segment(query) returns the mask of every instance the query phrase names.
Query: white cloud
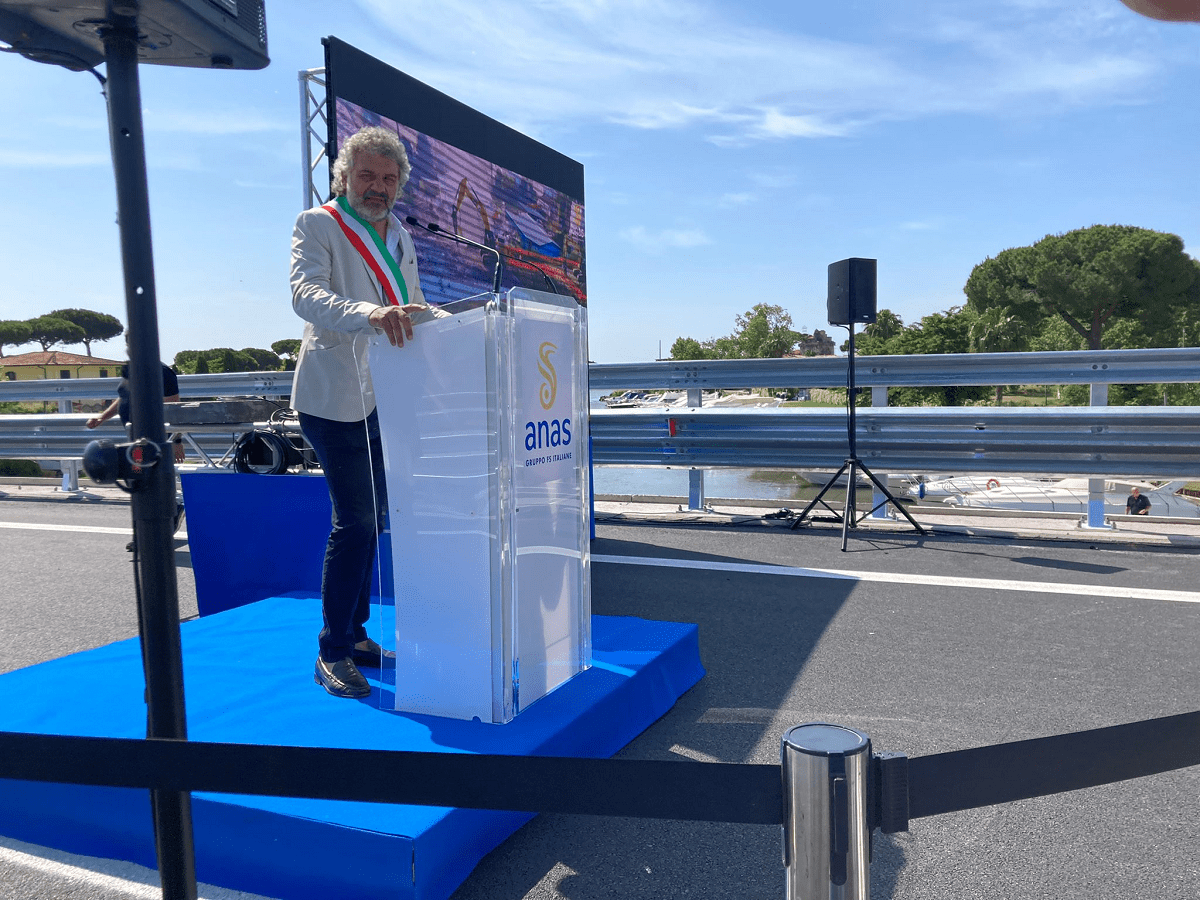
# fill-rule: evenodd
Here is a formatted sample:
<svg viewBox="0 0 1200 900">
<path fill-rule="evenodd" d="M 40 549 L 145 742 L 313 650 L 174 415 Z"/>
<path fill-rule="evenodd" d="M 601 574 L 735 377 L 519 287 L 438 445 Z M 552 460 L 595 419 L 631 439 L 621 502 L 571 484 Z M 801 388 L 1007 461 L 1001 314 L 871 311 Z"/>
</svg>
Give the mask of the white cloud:
<svg viewBox="0 0 1200 900">
<path fill-rule="evenodd" d="M 232 185 L 238 189 L 249 190 L 295 190 L 295 185 L 291 183 L 259 181 L 235 179 Z"/>
<path fill-rule="evenodd" d="M 701 229 L 664 229 L 653 232 L 642 226 L 632 226 L 621 230 L 618 235 L 621 239 L 647 250 L 658 251 L 664 249 L 686 249 L 711 244 L 712 240 Z"/>
<path fill-rule="evenodd" d="M 836 124 L 813 115 L 793 115 L 784 113 L 775 107 L 737 117 L 741 129 L 735 132 L 709 136 L 709 141 L 719 146 L 729 147 L 740 146 L 764 140 L 777 140 L 793 138 L 810 138 L 842 136 L 852 130 L 849 123 Z"/>
<path fill-rule="evenodd" d="M 294 122 L 285 122 L 280 118 L 265 115 L 254 109 L 244 108 L 220 110 L 168 109 L 147 108 L 142 111 L 147 132 L 157 133 L 166 131 L 190 134 L 221 135 L 238 135 L 268 132 L 291 131 L 295 126 Z"/>
<path fill-rule="evenodd" d="M 757 201 L 758 197 L 754 194 L 749 192 L 731 192 L 723 195 L 718 199 L 717 204 L 719 208 L 733 208 L 747 205 Z"/>
<path fill-rule="evenodd" d="M 106 153 L 83 151 L 48 151 L 44 149 L 32 150 L 10 150 L 0 149 L 0 167 L 29 168 L 80 168 L 101 166 L 112 167 L 112 157 Z"/>
<path fill-rule="evenodd" d="M 1062 104 L 1109 103 L 1133 97 L 1150 82 L 1159 64 L 1150 48 L 1140 44 L 1145 32 L 1113 11 L 1114 0 L 1012 0 L 1008 3 L 935 1 L 917 7 L 902 5 L 867 29 L 870 43 L 757 26 L 739 5 L 681 0 L 492 0 L 485 7 L 474 0 L 409 0 L 399 18 L 393 0 L 361 0 L 382 29 L 378 44 L 362 48 L 496 117 L 534 134 L 583 122 L 607 121 L 643 129 L 694 128 L 719 145 L 847 135 L 879 120 L 917 118 L 945 113 L 1036 112 Z M 485 51 L 444 54 L 425 47 L 489 48 Z M 777 10 L 759 9 L 763 21 L 778 20 Z"/>
<path fill-rule="evenodd" d="M 746 173 L 751 182 L 763 188 L 774 191 L 793 187 L 797 182 L 797 176 L 793 171 L 758 169 Z"/>
</svg>

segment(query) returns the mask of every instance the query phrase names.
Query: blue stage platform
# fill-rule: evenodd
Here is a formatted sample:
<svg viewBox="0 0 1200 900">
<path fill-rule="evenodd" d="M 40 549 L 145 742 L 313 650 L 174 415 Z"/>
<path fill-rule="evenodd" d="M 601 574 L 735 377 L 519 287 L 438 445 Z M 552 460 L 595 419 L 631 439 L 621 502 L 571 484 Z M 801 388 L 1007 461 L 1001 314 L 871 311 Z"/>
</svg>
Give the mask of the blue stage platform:
<svg viewBox="0 0 1200 900">
<path fill-rule="evenodd" d="M 374 693 L 362 702 L 333 698 L 312 682 L 315 638 L 321 619 L 319 598 L 309 591 L 265 599 L 182 624 L 189 735 L 199 741 L 477 753 L 609 757 L 662 715 L 703 676 L 695 625 L 598 616 L 593 619 L 593 667 L 543 698 L 505 726 L 398 713 L 388 709 L 391 686 L 372 669 Z M 531 817 L 523 813 L 206 794 L 195 794 L 193 800 L 198 878 L 210 883 L 279 898 L 446 898 L 465 879 L 479 860 Z M 136 638 L 0 676 L 0 730 L 138 738 L 146 733 L 139 643 Z M 0 780 L 0 832 L 14 838 L 71 852 L 155 866 L 148 795 L 146 791 Z"/>
</svg>

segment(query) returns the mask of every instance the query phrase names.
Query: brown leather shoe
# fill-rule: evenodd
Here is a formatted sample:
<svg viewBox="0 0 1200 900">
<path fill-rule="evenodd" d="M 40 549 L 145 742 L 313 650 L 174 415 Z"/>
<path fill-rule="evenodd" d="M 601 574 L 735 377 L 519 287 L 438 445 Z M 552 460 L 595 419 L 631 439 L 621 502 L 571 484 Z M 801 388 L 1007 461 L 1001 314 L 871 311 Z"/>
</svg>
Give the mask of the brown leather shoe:
<svg viewBox="0 0 1200 900">
<path fill-rule="evenodd" d="M 360 698 L 368 696 L 371 691 L 370 685 L 358 670 L 352 659 L 347 657 L 330 664 L 318 657 L 315 668 L 314 681 L 324 687 L 328 693 L 334 696 L 346 698 Z"/>
</svg>

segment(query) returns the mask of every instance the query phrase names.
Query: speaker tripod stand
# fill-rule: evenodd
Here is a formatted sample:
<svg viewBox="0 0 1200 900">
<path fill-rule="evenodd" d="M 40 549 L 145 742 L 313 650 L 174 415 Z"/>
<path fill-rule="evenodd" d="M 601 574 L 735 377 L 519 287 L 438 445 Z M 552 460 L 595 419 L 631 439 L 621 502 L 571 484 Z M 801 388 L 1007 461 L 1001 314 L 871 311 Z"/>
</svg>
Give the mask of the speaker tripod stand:
<svg viewBox="0 0 1200 900">
<path fill-rule="evenodd" d="M 849 531 L 856 528 L 859 522 L 890 502 L 912 525 L 920 535 L 927 534 L 922 527 L 876 476 L 857 456 L 856 437 L 856 407 L 854 322 L 848 324 L 849 335 L 848 352 L 847 404 L 848 444 L 849 454 L 842 466 L 791 524 L 793 530 L 802 525 L 814 507 L 819 503 L 836 516 L 838 512 L 822 499 L 844 473 L 847 477 L 845 501 L 840 517 L 843 526 L 841 551 L 846 552 Z M 859 470 L 866 476 L 885 499 L 861 516 L 857 514 L 856 498 L 857 478 Z"/>
</svg>

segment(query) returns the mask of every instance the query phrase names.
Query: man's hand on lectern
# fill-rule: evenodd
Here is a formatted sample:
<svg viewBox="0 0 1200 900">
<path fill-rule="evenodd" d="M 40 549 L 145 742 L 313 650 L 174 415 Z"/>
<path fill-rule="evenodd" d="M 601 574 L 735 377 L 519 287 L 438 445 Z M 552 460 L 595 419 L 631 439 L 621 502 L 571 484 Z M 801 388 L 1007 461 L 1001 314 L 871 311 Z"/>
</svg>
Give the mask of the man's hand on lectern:
<svg viewBox="0 0 1200 900">
<path fill-rule="evenodd" d="M 405 342 L 413 340 L 413 329 L 410 313 L 425 308 L 418 304 L 408 304 L 403 306 L 395 306 L 381 307 L 371 313 L 369 317 L 369 323 L 374 327 L 382 331 L 386 335 L 393 346 L 403 346 Z"/>
</svg>

